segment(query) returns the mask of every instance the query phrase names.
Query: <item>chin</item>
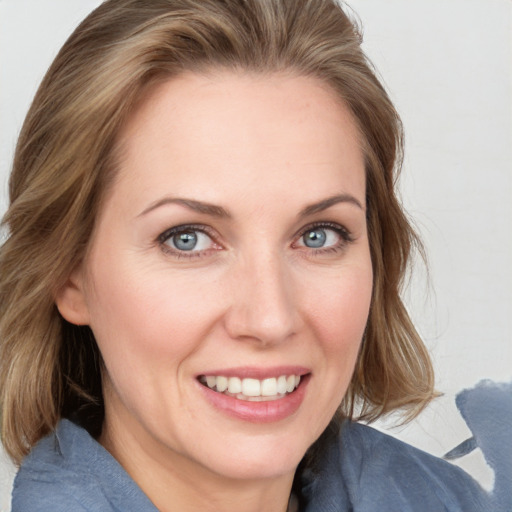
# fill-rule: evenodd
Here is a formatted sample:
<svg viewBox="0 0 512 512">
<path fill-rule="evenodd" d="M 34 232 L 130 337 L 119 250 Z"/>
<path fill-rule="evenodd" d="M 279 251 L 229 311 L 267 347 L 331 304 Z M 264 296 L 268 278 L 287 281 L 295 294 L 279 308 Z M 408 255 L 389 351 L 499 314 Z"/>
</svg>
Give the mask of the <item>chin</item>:
<svg viewBox="0 0 512 512">
<path fill-rule="evenodd" d="M 267 436 L 263 435 L 251 436 L 247 439 L 235 439 L 217 446 L 214 451 L 206 450 L 208 454 L 206 464 L 212 472 L 227 478 L 247 480 L 268 479 L 288 476 L 292 477 L 296 469 L 313 440 L 309 442 L 304 439 L 293 439 L 293 435 L 289 434 L 276 436 L 269 433 Z"/>
<path fill-rule="evenodd" d="M 274 479 L 293 475 L 304 454 L 302 452 L 299 457 L 294 453 L 290 457 L 286 456 L 272 456 L 269 454 L 264 457 L 259 456 L 240 458 L 218 462 L 213 468 L 214 472 L 227 478 L 235 480 L 257 480 Z"/>
</svg>

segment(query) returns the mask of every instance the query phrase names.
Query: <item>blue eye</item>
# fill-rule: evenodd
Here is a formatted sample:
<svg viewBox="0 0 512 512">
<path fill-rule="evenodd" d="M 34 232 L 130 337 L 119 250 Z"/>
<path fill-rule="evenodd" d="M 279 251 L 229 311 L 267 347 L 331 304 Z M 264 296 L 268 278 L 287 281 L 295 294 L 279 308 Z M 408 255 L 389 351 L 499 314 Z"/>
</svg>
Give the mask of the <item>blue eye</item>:
<svg viewBox="0 0 512 512">
<path fill-rule="evenodd" d="M 303 236 L 303 241 L 305 246 L 312 248 L 319 248 L 324 246 L 327 239 L 327 235 L 325 229 L 317 229 L 311 230 L 306 232 Z"/>
<path fill-rule="evenodd" d="M 198 241 L 198 237 L 196 233 L 192 232 L 185 232 L 183 233 L 177 234 L 172 237 L 172 243 L 176 249 L 185 251 L 189 251 L 193 250 L 196 246 Z"/>
<path fill-rule="evenodd" d="M 302 236 L 302 245 L 313 249 L 317 249 L 339 245 L 343 241 L 343 237 L 339 229 L 318 226 L 304 232 Z"/>
<path fill-rule="evenodd" d="M 166 231 L 161 236 L 160 234 L 159 240 L 161 244 L 171 250 L 179 253 L 184 252 L 194 253 L 210 249 L 215 245 L 211 237 L 199 228 L 195 228 L 191 226 L 179 226 Z"/>
</svg>

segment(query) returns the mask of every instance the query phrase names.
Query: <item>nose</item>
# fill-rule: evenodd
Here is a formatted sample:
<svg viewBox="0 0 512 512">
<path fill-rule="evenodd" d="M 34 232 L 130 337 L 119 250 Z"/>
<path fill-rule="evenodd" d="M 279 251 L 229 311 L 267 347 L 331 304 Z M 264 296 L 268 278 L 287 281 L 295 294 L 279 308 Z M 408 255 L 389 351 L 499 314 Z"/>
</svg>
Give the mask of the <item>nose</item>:
<svg viewBox="0 0 512 512">
<path fill-rule="evenodd" d="M 297 297 L 293 289 L 293 282 L 285 263 L 275 256 L 258 254 L 250 260 L 237 264 L 238 270 L 232 274 L 232 291 L 229 309 L 225 317 L 225 327 L 229 335 L 235 339 L 253 340 L 264 346 L 280 343 L 292 337 L 300 327 L 300 317 L 296 304 Z"/>
</svg>

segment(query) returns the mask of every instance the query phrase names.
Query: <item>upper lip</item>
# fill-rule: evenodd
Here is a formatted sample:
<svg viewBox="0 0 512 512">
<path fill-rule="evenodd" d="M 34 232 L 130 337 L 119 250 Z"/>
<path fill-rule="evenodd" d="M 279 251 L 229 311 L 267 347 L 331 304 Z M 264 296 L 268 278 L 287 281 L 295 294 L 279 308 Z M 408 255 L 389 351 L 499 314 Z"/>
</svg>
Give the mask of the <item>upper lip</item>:
<svg viewBox="0 0 512 512">
<path fill-rule="evenodd" d="M 284 375 L 297 375 L 302 376 L 310 373 L 312 371 L 304 366 L 288 365 L 282 365 L 284 366 L 262 367 L 247 366 L 241 367 L 236 367 L 208 370 L 201 373 L 196 377 L 205 376 L 221 376 L 228 377 L 251 378 L 261 380 L 268 378 L 278 377 Z"/>
</svg>

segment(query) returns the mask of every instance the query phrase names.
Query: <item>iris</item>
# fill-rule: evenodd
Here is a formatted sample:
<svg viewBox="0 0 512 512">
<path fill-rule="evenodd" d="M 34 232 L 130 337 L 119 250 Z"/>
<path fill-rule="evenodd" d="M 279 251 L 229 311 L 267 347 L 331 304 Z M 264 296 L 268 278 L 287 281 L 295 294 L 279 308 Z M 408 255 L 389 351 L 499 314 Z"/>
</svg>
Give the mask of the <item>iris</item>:
<svg viewBox="0 0 512 512">
<path fill-rule="evenodd" d="M 307 232 L 303 235 L 303 241 L 305 246 L 312 248 L 319 248 L 324 246 L 327 239 L 327 235 L 324 229 L 315 229 L 315 230 L 311 230 Z"/>
<path fill-rule="evenodd" d="M 176 248 L 180 250 L 187 251 L 193 250 L 196 246 L 198 241 L 197 233 L 189 231 L 191 232 L 184 232 L 174 235 L 172 239 L 173 244 Z"/>
</svg>

